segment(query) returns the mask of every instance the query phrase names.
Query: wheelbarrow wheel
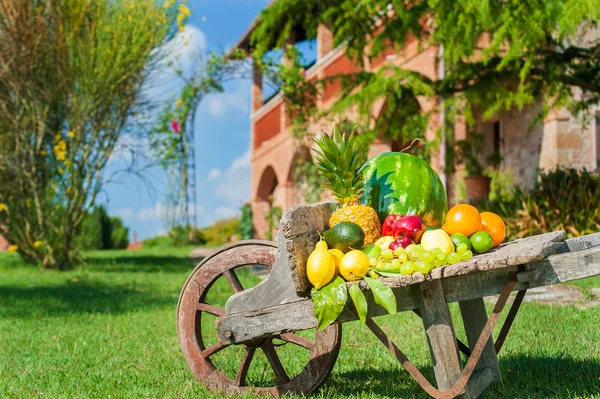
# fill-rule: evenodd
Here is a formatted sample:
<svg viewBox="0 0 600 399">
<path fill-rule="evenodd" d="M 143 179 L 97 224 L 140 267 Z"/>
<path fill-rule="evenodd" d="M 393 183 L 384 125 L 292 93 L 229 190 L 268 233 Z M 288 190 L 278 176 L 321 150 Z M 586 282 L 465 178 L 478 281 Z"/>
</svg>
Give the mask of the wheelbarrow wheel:
<svg viewBox="0 0 600 399">
<path fill-rule="evenodd" d="M 210 391 L 241 395 L 250 392 L 257 394 L 268 394 L 277 397 L 285 393 L 309 394 L 320 386 L 333 368 L 341 346 L 341 325 L 332 325 L 323 330 L 306 333 L 287 333 L 244 345 L 226 345 L 213 338 L 213 344 L 207 335 L 216 336 L 215 328 L 210 319 L 226 315 L 225 307 L 212 304 L 213 296 L 211 289 L 220 293 L 227 284 L 235 294 L 246 290 L 237 275 L 244 273 L 240 268 L 252 265 L 264 265 L 271 269 L 275 261 L 277 248 L 274 242 L 255 240 L 247 240 L 225 247 L 203 260 L 193 271 L 183 287 L 178 304 L 177 323 L 179 343 L 184 356 L 194 376 L 206 386 Z M 291 354 L 292 359 L 285 359 L 288 343 L 306 353 L 296 355 L 298 349 Z M 250 381 L 252 376 L 257 381 Z M 303 361 L 307 362 L 302 369 Z"/>
</svg>

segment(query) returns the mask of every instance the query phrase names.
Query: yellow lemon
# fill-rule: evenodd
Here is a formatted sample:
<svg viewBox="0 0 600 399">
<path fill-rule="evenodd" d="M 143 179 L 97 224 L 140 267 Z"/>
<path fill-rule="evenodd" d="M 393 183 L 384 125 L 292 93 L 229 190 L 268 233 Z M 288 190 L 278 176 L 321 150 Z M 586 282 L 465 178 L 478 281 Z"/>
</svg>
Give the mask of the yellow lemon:
<svg viewBox="0 0 600 399">
<path fill-rule="evenodd" d="M 339 265 L 344 255 L 344 254 L 341 250 L 337 249 L 331 249 L 330 248 L 329 253 L 333 255 L 335 260 L 336 271 L 335 275 L 339 275 Z"/>
<path fill-rule="evenodd" d="M 363 274 L 369 269 L 370 265 L 368 256 L 359 250 L 352 250 L 344 255 L 340 262 L 339 268 L 339 272 L 344 279 L 348 281 L 353 281 L 357 280 L 362 279 Z"/>
<path fill-rule="evenodd" d="M 324 249 L 317 244 L 317 248 L 310 254 L 307 263 L 306 270 L 308 279 L 315 288 L 319 289 L 326 285 L 334 278 L 336 270 L 335 257 L 325 249 Z"/>
<path fill-rule="evenodd" d="M 327 242 L 321 239 L 321 240 L 316 243 L 315 250 L 319 249 L 320 250 L 326 250 L 328 249 Z"/>
<path fill-rule="evenodd" d="M 422 245 L 424 250 L 429 251 L 435 248 L 439 248 L 443 253 L 448 254 L 454 252 L 454 244 L 449 236 L 447 232 L 442 229 L 437 229 L 435 230 L 429 230 L 424 232 L 421 238 L 420 244 Z"/>
</svg>

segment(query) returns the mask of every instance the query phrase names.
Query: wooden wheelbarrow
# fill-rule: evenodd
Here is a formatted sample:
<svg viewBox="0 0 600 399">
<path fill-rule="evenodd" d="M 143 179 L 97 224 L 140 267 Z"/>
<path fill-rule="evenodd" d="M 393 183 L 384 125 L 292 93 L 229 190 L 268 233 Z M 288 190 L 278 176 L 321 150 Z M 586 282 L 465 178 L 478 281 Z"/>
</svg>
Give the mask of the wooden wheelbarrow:
<svg viewBox="0 0 600 399">
<path fill-rule="evenodd" d="M 333 202 L 292 208 L 283 215 L 277 243 L 255 240 L 243 241 L 220 249 L 202 261 L 193 271 L 186 282 L 179 298 L 177 320 L 178 336 L 182 352 L 195 377 L 212 391 L 233 394 L 255 393 L 278 396 L 284 393 L 311 393 L 321 385 L 333 368 L 340 349 L 343 323 L 358 319 L 352 305 L 348 305 L 335 324 L 315 333 L 314 341 L 294 332 L 315 328 L 317 324 L 309 294 L 311 288 L 305 273 L 306 261 L 318 238 L 317 231 L 325 231 L 331 212 L 336 208 Z M 497 356 L 510 329 L 527 289 L 575 280 L 600 274 L 600 233 L 567 240 L 564 232 L 560 231 L 509 242 L 487 253 L 456 264 L 435 269 L 427 277 L 419 273 L 381 279 L 395 294 L 398 311 L 413 311 L 422 318 L 431 354 L 437 388 L 430 383 L 372 319 L 387 312 L 375 303 L 364 281 L 359 283 L 367 298 L 369 307 L 367 326 L 430 396 L 440 399 L 460 397 L 477 398 L 491 383 L 502 380 Z M 288 375 L 277 352 L 274 340 L 295 344 L 312 353 L 302 372 L 297 375 Z M 277 386 L 253 387 L 246 383 L 247 374 L 257 349 L 263 352 L 275 374 Z M 210 358 L 231 346 L 243 346 L 244 353 L 235 377 L 226 375 Z M 267 277 L 255 287 L 245 290 L 236 275 L 235 268 L 254 264 L 267 265 L 270 271 Z M 221 276 L 225 277 L 235 294 L 229 298 L 224 310 L 212 305 L 205 299 L 215 281 Z M 457 340 L 448 305 L 458 301 L 467 337 L 467 344 Z M 204 343 L 201 320 L 204 313 L 218 316 L 214 326 L 219 343 L 208 345 Z M 490 337 L 512 291 L 518 291 L 495 343 Z M 491 315 L 487 314 L 483 297 L 500 294 Z M 466 364 L 462 365 L 459 351 L 470 357 Z"/>
</svg>

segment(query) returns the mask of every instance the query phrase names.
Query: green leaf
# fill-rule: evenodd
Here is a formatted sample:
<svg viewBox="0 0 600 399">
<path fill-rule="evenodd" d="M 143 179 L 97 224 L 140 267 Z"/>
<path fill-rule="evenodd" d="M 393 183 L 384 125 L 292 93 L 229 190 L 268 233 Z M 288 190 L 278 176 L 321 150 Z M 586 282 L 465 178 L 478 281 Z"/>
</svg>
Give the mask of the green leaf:
<svg viewBox="0 0 600 399">
<path fill-rule="evenodd" d="M 356 283 L 353 283 L 349 290 L 350 295 L 355 306 L 360 320 L 363 325 L 367 324 L 366 323 L 366 318 L 368 307 L 366 299 L 364 294 Z"/>
<path fill-rule="evenodd" d="M 389 314 L 397 314 L 397 305 L 395 297 L 391 288 L 387 286 L 379 280 L 367 277 L 365 279 L 370 287 L 376 303 L 386 309 Z"/>
<path fill-rule="evenodd" d="M 314 308 L 314 313 L 318 320 L 318 330 L 322 330 L 330 324 L 335 321 L 344 308 L 348 297 L 348 292 L 345 281 L 340 277 L 338 277 L 330 283 L 320 289 L 313 288 L 311 292 L 311 296 Z"/>
<path fill-rule="evenodd" d="M 399 269 L 375 269 L 375 272 L 378 274 L 382 276 L 389 277 L 396 277 L 400 275 Z"/>
</svg>

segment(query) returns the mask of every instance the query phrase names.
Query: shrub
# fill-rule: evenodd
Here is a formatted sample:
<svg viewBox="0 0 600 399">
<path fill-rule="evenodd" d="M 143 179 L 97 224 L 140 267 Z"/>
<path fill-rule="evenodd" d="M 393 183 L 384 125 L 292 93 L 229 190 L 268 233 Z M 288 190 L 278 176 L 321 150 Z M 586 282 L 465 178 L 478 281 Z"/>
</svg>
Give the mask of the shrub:
<svg viewBox="0 0 600 399">
<path fill-rule="evenodd" d="M 76 248 L 84 250 L 125 249 L 128 244 L 128 230 L 123 224 L 120 218 L 116 217 L 109 217 L 103 206 L 97 206 L 87 213 L 82 223 L 82 229 L 75 239 Z"/>
<path fill-rule="evenodd" d="M 110 217 L 110 225 L 111 229 L 110 234 L 110 249 L 126 249 L 129 243 L 128 235 L 129 231 L 127 227 L 124 226 L 121 219 L 117 217 Z"/>
<path fill-rule="evenodd" d="M 143 241 L 143 244 L 144 248 L 169 248 L 174 246 L 172 238 L 166 235 L 162 235 L 164 236 L 158 236 L 150 238 L 147 239 Z"/>
<path fill-rule="evenodd" d="M 81 230 L 75 238 L 75 243 L 77 248 L 83 250 L 100 250 L 110 248 L 110 239 L 111 221 L 104 207 L 102 206 L 97 206 L 88 212 L 84 218 Z"/>
<path fill-rule="evenodd" d="M 240 217 L 231 217 L 233 218 L 224 219 L 216 221 L 213 225 L 206 227 L 201 230 L 206 240 L 206 245 L 222 245 L 235 240 L 240 228 Z"/>
<path fill-rule="evenodd" d="M 241 210 L 241 214 L 239 226 L 239 233 L 240 239 L 245 240 L 254 238 L 254 228 L 252 220 L 252 211 L 251 206 L 248 202 L 242 206 Z"/>
<path fill-rule="evenodd" d="M 206 244 L 206 240 L 201 230 L 190 226 L 174 226 L 167 234 L 150 238 L 144 240 L 144 247 L 159 247 L 163 248 L 170 247 L 180 247 L 188 245 L 202 245 Z"/>
<path fill-rule="evenodd" d="M 565 230 L 569 237 L 574 237 L 600 231 L 600 177 L 585 170 L 579 171 L 572 169 L 557 169 L 552 171 L 540 173 L 536 184 L 530 192 L 525 192 L 517 188 L 513 199 L 494 201 L 488 202 L 484 208 L 497 213 L 503 217 L 507 225 L 507 235 L 510 240 L 527 236 L 545 233 L 558 230 Z"/>
</svg>

